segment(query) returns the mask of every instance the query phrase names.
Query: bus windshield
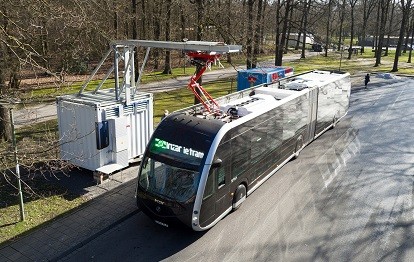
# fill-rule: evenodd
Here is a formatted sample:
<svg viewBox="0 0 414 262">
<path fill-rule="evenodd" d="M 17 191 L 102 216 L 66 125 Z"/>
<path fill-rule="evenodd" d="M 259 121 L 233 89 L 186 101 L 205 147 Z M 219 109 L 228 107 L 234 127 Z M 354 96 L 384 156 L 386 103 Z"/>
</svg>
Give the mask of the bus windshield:
<svg viewBox="0 0 414 262">
<path fill-rule="evenodd" d="M 163 163 L 151 158 L 145 158 L 139 178 L 139 184 L 142 189 L 152 194 L 171 200 L 181 202 L 185 202 L 191 199 L 196 193 L 199 180 L 199 172 L 197 171 L 176 167 Z"/>
<path fill-rule="evenodd" d="M 191 201 L 197 193 L 200 177 L 200 173 L 214 137 L 223 124 L 221 121 L 212 122 L 199 119 L 196 121 L 192 118 L 187 119 L 185 115 L 171 115 L 162 121 L 155 131 L 148 145 L 143 161 L 139 176 L 139 189 L 164 199 L 183 203 Z"/>
</svg>

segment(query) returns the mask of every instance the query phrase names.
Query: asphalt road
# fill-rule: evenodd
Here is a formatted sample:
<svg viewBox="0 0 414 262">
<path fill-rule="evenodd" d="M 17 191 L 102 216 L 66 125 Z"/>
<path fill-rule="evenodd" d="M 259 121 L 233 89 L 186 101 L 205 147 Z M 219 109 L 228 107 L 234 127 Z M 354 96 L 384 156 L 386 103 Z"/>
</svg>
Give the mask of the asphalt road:
<svg viewBox="0 0 414 262">
<path fill-rule="evenodd" d="M 387 80 L 379 81 L 374 79 L 367 90 L 358 87 L 353 89 L 349 114 L 333 129 L 328 131 L 303 150 L 298 159 L 291 161 L 248 197 L 239 210 L 230 214 L 209 231 L 201 233 L 175 228 L 164 228 L 154 223 L 140 212 L 121 222 L 61 260 L 66 261 L 238 261 L 414 261 L 414 125 L 414 80 L 409 79 Z M 125 197 L 125 201 L 134 201 L 133 195 Z"/>
</svg>

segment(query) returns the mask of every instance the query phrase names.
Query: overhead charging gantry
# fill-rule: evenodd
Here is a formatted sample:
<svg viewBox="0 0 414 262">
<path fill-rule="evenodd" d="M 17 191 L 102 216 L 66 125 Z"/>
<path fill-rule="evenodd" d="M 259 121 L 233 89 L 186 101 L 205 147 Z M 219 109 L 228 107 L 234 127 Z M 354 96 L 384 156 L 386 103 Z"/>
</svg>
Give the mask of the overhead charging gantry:
<svg viewBox="0 0 414 262">
<path fill-rule="evenodd" d="M 208 52 L 210 53 L 203 52 L 192 52 L 188 51 L 186 55 L 190 58 L 192 63 L 196 65 L 199 70 L 197 70 L 190 80 L 188 87 L 194 94 L 198 101 L 203 105 L 205 109 L 208 113 L 219 114 L 219 107 L 217 103 L 205 89 L 197 82 L 202 76 L 206 69 L 211 66 L 211 64 L 217 60 L 221 55 L 215 52 Z"/>
<path fill-rule="evenodd" d="M 197 99 L 204 107 L 207 114 L 219 114 L 219 107 L 217 103 L 205 89 L 198 82 L 205 70 L 223 54 L 230 53 L 240 52 L 242 47 L 239 45 L 228 45 L 221 42 L 191 41 L 179 42 L 163 41 L 141 40 L 121 40 L 119 41 L 114 41 L 110 43 L 110 48 L 93 72 L 90 77 L 84 84 L 78 94 L 80 96 L 102 66 L 112 53 L 114 59 L 113 66 L 109 69 L 104 78 L 96 88 L 94 92 L 97 93 L 111 74 L 114 73 L 115 83 L 115 99 L 128 105 L 130 102 L 131 95 L 135 94 L 138 88 L 151 48 L 159 48 L 166 49 L 181 50 L 187 54 L 193 64 L 197 65 L 198 69 L 195 74 L 191 78 L 188 87 L 194 94 Z M 138 47 L 142 47 L 146 48 L 146 52 L 139 74 L 137 81 L 135 81 L 135 69 L 134 53 Z M 124 61 L 123 66 L 120 66 L 120 61 Z"/>
</svg>

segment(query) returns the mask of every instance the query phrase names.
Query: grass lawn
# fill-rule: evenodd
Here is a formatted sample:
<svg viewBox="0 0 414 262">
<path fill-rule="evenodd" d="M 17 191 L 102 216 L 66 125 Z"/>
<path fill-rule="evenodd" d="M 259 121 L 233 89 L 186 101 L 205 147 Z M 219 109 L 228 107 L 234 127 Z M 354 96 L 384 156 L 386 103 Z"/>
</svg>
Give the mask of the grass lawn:
<svg viewBox="0 0 414 262">
<path fill-rule="evenodd" d="M 0 176 L 0 243 L 12 238 L 54 218 L 80 205 L 86 201 L 82 196 L 70 194 L 66 189 L 55 186 L 45 182 L 44 178 L 28 180 L 24 195 L 26 214 L 26 221 L 19 223 L 19 210 L 14 180 L 9 184 Z M 390 72 L 394 59 L 394 53 L 390 50 L 390 55 L 382 58 L 382 64 L 378 67 L 373 67 L 375 62 L 372 51 L 368 51 L 362 55 L 355 55 L 348 61 L 347 53 L 331 52 L 327 58 L 321 54 L 291 62 L 286 62 L 284 66 L 292 66 L 296 73 L 317 69 L 338 70 L 346 71 L 352 74 L 371 72 Z M 44 124 L 26 127 L 17 131 L 19 148 L 24 145 L 30 145 L 21 158 L 27 157 L 28 153 L 36 151 L 36 145 L 45 149 L 52 148 L 57 135 L 56 120 Z M 158 124 L 165 109 L 172 111 L 192 105 L 194 101 L 194 95 L 185 87 L 184 87 L 176 90 L 154 94 L 154 123 Z M 59 88 L 54 87 L 32 90 L 23 94 L 28 99 L 54 99 L 59 95 L 78 92 L 83 83 L 74 83 L 73 85 Z M 237 84 L 233 78 L 202 85 L 214 97 L 219 97 L 235 91 Z M 151 72 L 143 77 L 142 82 L 158 81 L 173 77 L 188 76 L 194 74 L 194 66 L 184 68 L 173 69 L 173 75 L 163 75 L 159 72 Z M 402 55 L 399 60 L 399 74 L 414 74 L 413 66 L 407 63 L 408 53 Z M 93 80 L 87 90 L 92 90 L 101 80 Z M 242 64 L 245 62 L 239 57 L 234 57 L 233 64 Z M 113 87 L 113 80 L 107 80 L 103 88 Z M 41 150 L 43 151 L 56 156 L 56 152 L 52 150 Z M 222 61 L 223 65 L 230 67 L 234 66 Z M 271 57 L 265 57 L 260 60 L 271 60 Z M 10 152 L 6 145 L 3 152 Z M 35 190 L 30 194 L 29 186 Z M 45 155 L 39 157 L 44 159 L 49 156 Z"/>
<path fill-rule="evenodd" d="M 26 221 L 20 222 L 20 217 L 19 200 L 17 192 L 17 180 L 14 174 L 15 169 L 14 158 L 9 144 L 1 143 L 2 167 L 2 171 L 0 175 L 0 243 L 19 235 L 48 221 L 84 203 L 86 199 L 79 195 L 72 194 L 65 189 L 49 182 L 50 178 L 49 167 L 46 163 L 55 161 L 58 150 L 54 144 L 57 140 L 57 120 L 51 120 L 34 125 L 28 126 L 16 130 L 16 139 L 19 152 L 18 156 L 20 165 L 25 212 Z M 30 167 L 35 171 L 30 173 L 24 171 L 25 167 Z M 46 164 L 39 165 L 39 161 Z M 37 176 L 32 175 L 36 172 Z"/>
<path fill-rule="evenodd" d="M 395 54 L 395 50 L 390 50 L 388 56 L 383 56 L 381 59 L 381 63 L 378 67 L 374 67 L 375 63 L 374 53 L 369 49 L 365 49 L 367 50 L 364 54 L 353 55 L 351 59 L 347 60 L 348 54 L 347 52 L 332 52 L 328 53 L 328 57 L 324 57 L 322 53 L 318 54 L 318 55 L 286 63 L 285 65 L 294 67 L 296 73 L 317 69 L 324 70 L 339 70 L 351 73 L 350 75 L 367 72 L 390 72 L 393 66 Z M 399 70 L 394 74 L 414 74 L 414 65 L 410 63 L 407 63 L 408 57 L 408 52 L 399 57 Z"/>
<path fill-rule="evenodd" d="M 45 183 L 44 178 L 38 178 L 28 181 L 23 186 L 24 193 L 25 221 L 20 222 L 20 214 L 19 203 L 16 189 L 12 186 L 3 180 L 0 181 L 0 190 L 1 194 L 0 203 L 0 243 L 5 241 L 36 227 L 74 208 L 79 206 L 86 201 L 83 197 L 71 194 L 62 188 Z M 36 191 L 29 194 L 30 190 L 29 187 Z"/>
</svg>

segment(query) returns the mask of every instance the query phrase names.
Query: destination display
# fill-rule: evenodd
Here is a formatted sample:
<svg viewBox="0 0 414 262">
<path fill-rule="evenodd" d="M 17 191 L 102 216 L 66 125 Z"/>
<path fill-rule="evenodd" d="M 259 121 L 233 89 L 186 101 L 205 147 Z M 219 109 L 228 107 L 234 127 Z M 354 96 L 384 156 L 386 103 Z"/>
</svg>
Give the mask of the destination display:
<svg viewBox="0 0 414 262">
<path fill-rule="evenodd" d="M 201 159 L 204 155 L 204 153 L 196 150 L 195 149 L 183 146 L 174 144 L 158 138 L 155 138 L 153 141 L 152 148 L 151 146 L 151 151 L 155 152 L 164 151 L 169 151 L 174 154 L 172 155 L 181 154 L 187 156 L 189 156 Z"/>
</svg>

